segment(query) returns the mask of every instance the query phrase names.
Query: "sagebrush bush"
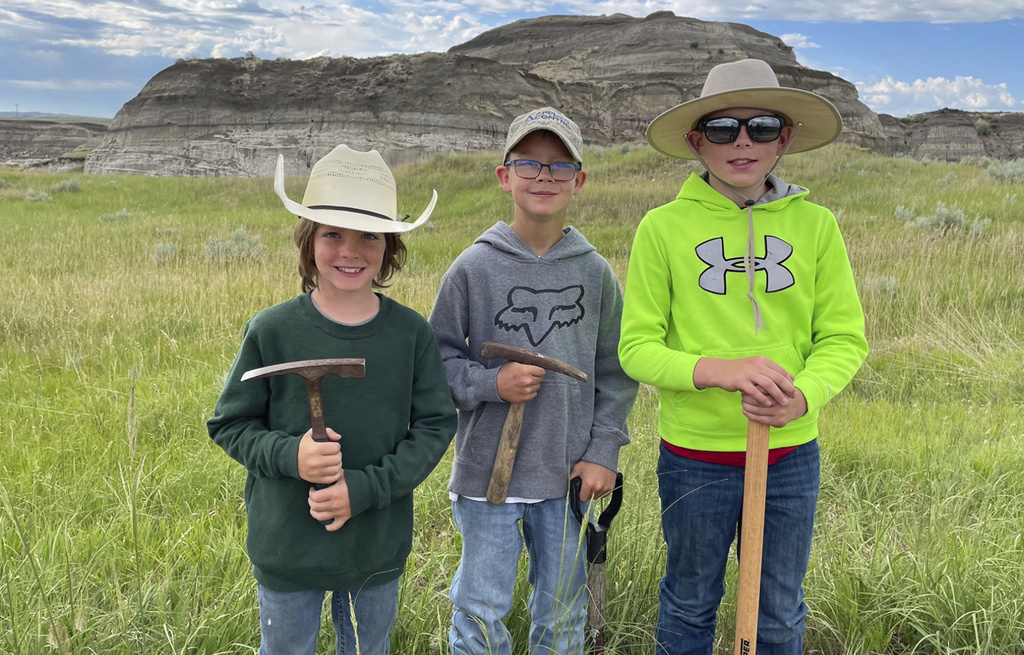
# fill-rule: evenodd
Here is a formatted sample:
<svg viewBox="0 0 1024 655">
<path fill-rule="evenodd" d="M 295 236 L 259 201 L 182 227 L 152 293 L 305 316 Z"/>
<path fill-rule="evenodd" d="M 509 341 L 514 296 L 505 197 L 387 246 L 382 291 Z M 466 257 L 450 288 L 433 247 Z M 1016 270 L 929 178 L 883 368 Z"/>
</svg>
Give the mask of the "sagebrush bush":
<svg viewBox="0 0 1024 655">
<path fill-rule="evenodd" d="M 944 234 L 951 233 L 971 237 L 979 236 L 986 226 L 990 224 L 990 219 L 976 220 L 969 223 L 964 210 L 955 203 L 948 206 L 943 201 L 937 201 L 935 213 L 925 216 L 921 216 L 906 224 L 908 228 L 932 230 Z"/>
<path fill-rule="evenodd" d="M 32 188 L 28 188 L 24 197 L 25 200 L 31 202 L 52 200 L 52 197 L 47 193 L 43 191 L 37 191 Z"/>
<path fill-rule="evenodd" d="M 1015 184 L 1024 183 L 1024 159 L 1017 159 L 1005 162 L 995 163 L 988 166 L 982 175 L 987 178 L 1008 184 Z"/>
<path fill-rule="evenodd" d="M 62 180 L 52 185 L 50 189 L 51 193 L 60 193 L 79 192 L 82 190 L 82 186 L 79 180 L 75 179 L 68 179 L 66 180 Z"/>
<path fill-rule="evenodd" d="M 178 250 L 177 245 L 173 243 L 158 242 L 154 247 L 152 259 L 155 265 L 159 267 L 172 263 L 177 258 Z"/>
<path fill-rule="evenodd" d="M 203 249 L 203 255 L 207 262 L 213 264 L 224 264 L 237 261 L 250 262 L 258 262 L 268 257 L 270 251 L 262 243 L 259 235 L 249 236 L 244 228 L 237 228 L 228 239 L 221 239 L 215 236 L 210 237 Z"/>
<path fill-rule="evenodd" d="M 119 223 L 128 221 L 132 215 L 126 208 L 122 208 L 122 209 L 113 214 L 104 214 L 99 217 L 99 222 L 104 223 Z"/>
</svg>

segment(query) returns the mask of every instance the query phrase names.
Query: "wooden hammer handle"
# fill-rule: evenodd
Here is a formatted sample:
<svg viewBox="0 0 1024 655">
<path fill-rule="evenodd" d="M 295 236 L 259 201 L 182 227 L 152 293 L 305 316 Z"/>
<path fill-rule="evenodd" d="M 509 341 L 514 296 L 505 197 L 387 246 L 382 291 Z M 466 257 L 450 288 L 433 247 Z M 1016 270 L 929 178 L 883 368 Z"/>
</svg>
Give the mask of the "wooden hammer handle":
<svg viewBox="0 0 1024 655">
<path fill-rule="evenodd" d="M 525 403 L 519 402 L 511 404 L 504 424 L 490 479 L 486 497 L 489 502 L 496 505 L 504 504 L 507 494 L 510 478 L 517 453 L 520 437 Z"/>
<path fill-rule="evenodd" d="M 735 648 L 734 655 L 755 655 L 756 651 L 763 541 L 769 435 L 770 426 L 749 420 L 746 455 L 740 550 Z"/>
</svg>

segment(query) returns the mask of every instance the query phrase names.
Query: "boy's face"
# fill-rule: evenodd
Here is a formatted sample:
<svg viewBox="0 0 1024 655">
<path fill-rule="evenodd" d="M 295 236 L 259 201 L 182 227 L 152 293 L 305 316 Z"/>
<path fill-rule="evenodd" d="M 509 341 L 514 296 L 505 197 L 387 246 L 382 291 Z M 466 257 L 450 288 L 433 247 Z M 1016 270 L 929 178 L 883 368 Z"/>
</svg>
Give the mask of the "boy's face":
<svg viewBox="0 0 1024 655">
<path fill-rule="evenodd" d="M 547 166 L 542 167 L 539 175 L 534 179 L 522 179 L 515 171 L 513 165 L 496 167 L 496 174 L 501 188 L 512 195 L 515 208 L 515 220 L 524 220 L 547 223 L 553 221 L 564 222 L 568 205 L 574 196 L 580 192 L 586 179 L 586 170 L 579 170 L 573 179 L 563 181 L 555 180 Z M 506 160 L 532 160 L 541 164 L 562 163 L 575 163 L 564 143 L 555 135 L 542 129 L 526 135 L 510 152 Z"/>
<path fill-rule="evenodd" d="M 315 233 L 313 247 L 318 276 L 317 287 L 321 294 L 337 299 L 349 298 L 362 294 L 373 294 L 372 283 L 381 268 L 385 249 L 385 239 L 383 234 L 359 231 L 319 224 Z"/>
<path fill-rule="evenodd" d="M 736 190 L 747 198 L 757 199 L 766 191 L 764 180 L 779 155 L 783 152 L 793 129 L 787 125 L 777 140 L 769 142 L 758 142 L 751 140 L 745 125 L 740 127 L 740 131 L 735 141 L 723 144 L 711 143 L 700 130 L 692 130 L 686 137 L 695 150 L 704 158 L 713 175 L 710 179 L 710 185 L 724 195 L 733 199 Z M 765 115 L 773 115 L 771 111 L 754 108 L 730 108 L 710 114 L 704 118 L 728 117 L 742 119 Z M 715 176 L 736 188 L 732 189 L 723 185 Z"/>
</svg>

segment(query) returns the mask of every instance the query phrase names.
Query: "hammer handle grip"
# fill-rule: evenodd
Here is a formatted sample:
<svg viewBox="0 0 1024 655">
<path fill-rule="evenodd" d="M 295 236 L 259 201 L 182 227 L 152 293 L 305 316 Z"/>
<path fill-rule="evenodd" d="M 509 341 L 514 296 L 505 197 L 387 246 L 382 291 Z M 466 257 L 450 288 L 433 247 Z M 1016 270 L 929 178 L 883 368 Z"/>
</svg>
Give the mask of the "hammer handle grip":
<svg viewBox="0 0 1024 655">
<path fill-rule="evenodd" d="M 511 404 L 504 424 L 486 496 L 488 502 L 497 505 L 504 504 L 507 494 L 511 474 L 516 457 L 520 438 L 525 403 L 520 402 Z"/>
<path fill-rule="evenodd" d="M 756 651 L 762 559 L 769 437 L 770 425 L 748 420 L 748 432 L 744 478 L 744 490 L 740 544 L 737 615 L 736 624 L 735 655 L 755 655 Z"/>
</svg>

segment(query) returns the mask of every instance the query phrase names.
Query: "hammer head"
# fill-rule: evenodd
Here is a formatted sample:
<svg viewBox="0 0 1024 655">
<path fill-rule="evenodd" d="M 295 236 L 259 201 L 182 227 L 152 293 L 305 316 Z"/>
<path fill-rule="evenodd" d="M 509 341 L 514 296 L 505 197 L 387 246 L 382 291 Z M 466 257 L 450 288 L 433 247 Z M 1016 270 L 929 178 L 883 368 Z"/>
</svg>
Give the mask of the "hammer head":
<svg viewBox="0 0 1024 655">
<path fill-rule="evenodd" d="M 247 371 L 241 376 L 241 381 L 263 378 L 286 374 L 295 374 L 300 375 L 307 380 L 318 380 L 328 374 L 334 374 L 344 378 L 360 378 L 365 377 L 365 360 L 361 358 L 337 358 L 333 359 L 325 359 L 303 360 L 272 365 Z"/>
<path fill-rule="evenodd" d="M 484 343 L 481 350 L 481 357 L 488 359 L 503 359 L 523 364 L 536 366 L 569 376 L 582 382 L 586 382 L 588 378 L 587 374 L 575 367 L 551 357 L 521 348 L 489 341 Z"/>
</svg>

